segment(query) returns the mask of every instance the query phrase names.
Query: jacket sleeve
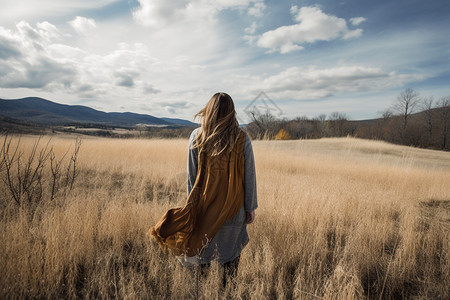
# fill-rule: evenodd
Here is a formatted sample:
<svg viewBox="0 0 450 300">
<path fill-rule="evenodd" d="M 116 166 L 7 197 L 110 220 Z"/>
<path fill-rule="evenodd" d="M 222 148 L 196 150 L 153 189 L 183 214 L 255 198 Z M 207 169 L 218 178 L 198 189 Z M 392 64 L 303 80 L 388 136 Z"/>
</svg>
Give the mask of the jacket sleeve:
<svg viewBox="0 0 450 300">
<path fill-rule="evenodd" d="M 250 139 L 246 132 L 245 134 L 244 159 L 245 159 L 244 168 L 245 168 L 244 173 L 244 190 L 245 188 L 244 205 L 245 211 L 250 212 L 254 210 L 258 207 L 257 200 L 257 194 L 256 177 L 255 164 L 252 146 Z"/>
<path fill-rule="evenodd" d="M 189 141 L 188 157 L 187 164 L 187 191 L 189 197 L 189 195 L 195 182 L 197 173 L 198 163 L 198 149 L 193 147 L 197 133 L 198 129 L 195 129 L 191 134 Z"/>
</svg>

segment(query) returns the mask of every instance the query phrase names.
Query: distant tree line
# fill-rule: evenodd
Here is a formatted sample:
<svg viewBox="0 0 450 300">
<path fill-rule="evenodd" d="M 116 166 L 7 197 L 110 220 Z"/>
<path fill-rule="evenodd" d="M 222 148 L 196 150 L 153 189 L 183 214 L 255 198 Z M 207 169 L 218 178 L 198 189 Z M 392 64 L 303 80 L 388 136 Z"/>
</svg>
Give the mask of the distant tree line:
<svg viewBox="0 0 450 300">
<path fill-rule="evenodd" d="M 322 114 L 314 118 L 300 117 L 291 120 L 274 118 L 270 113 L 260 114 L 252 114 L 252 120 L 245 129 L 253 139 L 312 139 L 326 137 L 334 137 L 351 136 L 370 139 L 384 140 L 393 143 L 435 149 L 450 150 L 450 96 L 442 97 L 436 100 L 432 97 L 424 98 L 415 90 L 408 88 L 400 93 L 391 107 L 383 111 L 379 119 L 360 121 L 351 121 L 345 113 L 333 112 L 328 116 Z"/>
<path fill-rule="evenodd" d="M 195 127 L 191 126 L 179 126 L 157 127 L 141 125 L 138 125 L 134 127 L 100 127 L 95 125 L 80 127 L 82 126 L 73 127 L 61 127 L 53 129 L 53 133 L 59 132 L 70 133 L 102 137 L 121 138 L 154 138 L 158 139 L 171 138 L 187 138 Z M 116 131 L 116 129 L 123 129 L 120 131 Z M 82 130 L 84 129 L 93 129 L 91 130 Z"/>
<path fill-rule="evenodd" d="M 156 127 L 138 126 L 137 129 L 139 133 L 138 137 L 143 138 L 188 138 L 196 126 L 180 126 L 160 127 Z"/>
</svg>

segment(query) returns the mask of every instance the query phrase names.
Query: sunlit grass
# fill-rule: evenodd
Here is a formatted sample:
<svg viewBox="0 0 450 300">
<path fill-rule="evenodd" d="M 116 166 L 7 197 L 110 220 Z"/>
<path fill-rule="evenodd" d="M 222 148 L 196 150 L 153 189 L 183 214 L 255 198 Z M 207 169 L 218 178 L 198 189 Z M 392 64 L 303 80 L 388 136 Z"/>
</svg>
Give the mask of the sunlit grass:
<svg viewBox="0 0 450 300">
<path fill-rule="evenodd" d="M 256 162 L 259 206 L 255 223 L 248 227 L 251 241 L 242 254 L 236 286 L 220 291 L 219 267 L 214 266 L 206 278 L 198 277 L 194 270 L 186 270 L 172 257 L 163 253 L 145 234 L 169 207 L 184 204 L 186 197 L 186 178 L 187 140 L 128 140 L 91 138 L 83 140 L 78 161 L 79 175 L 72 192 L 51 202 L 42 202 L 32 218 L 24 209 L 17 209 L 11 201 L 3 182 L 1 194 L 2 204 L 0 234 L 0 275 L 1 297 L 40 298 L 74 297 L 105 298 L 121 297 L 162 299 L 182 298 L 307 299 L 318 297 L 338 299 L 353 298 L 410 298 L 414 296 L 437 299 L 448 299 L 450 284 L 450 153 L 418 149 L 350 138 L 297 141 L 253 141 Z M 50 142 L 60 156 L 73 146 L 73 138 L 55 137 Z M 21 147 L 27 152 L 35 141 L 35 137 L 21 137 Z"/>
</svg>

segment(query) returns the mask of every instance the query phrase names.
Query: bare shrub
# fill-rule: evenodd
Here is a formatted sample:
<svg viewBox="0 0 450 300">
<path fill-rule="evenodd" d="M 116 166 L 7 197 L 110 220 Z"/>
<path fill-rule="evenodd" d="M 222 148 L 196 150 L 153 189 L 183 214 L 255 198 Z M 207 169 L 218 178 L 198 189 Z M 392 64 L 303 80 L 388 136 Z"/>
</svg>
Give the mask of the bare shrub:
<svg viewBox="0 0 450 300">
<path fill-rule="evenodd" d="M 4 135 L 0 155 L 0 178 L 2 187 L 9 196 L 5 200 L 5 204 L 12 203 L 21 208 L 30 209 L 32 213 L 40 203 L 48 200 L 53 201 L 59 192 L 63 194 L 72 189 L 78 172 L 77 167 L 77 160 L 81 144 L 81 140 L 77 138 L 75 144 L 73 152 L 68 159 L 65 159 L 68 154 L 70 149 L 61 157 L 57 157 L 51 145 L 50 147 L 51 138 L 44 144 L 40 136 L 29 148 L 24 149 L 20 138 L 13 140 L 13 137 L 5 136 Z"/>
</svg>

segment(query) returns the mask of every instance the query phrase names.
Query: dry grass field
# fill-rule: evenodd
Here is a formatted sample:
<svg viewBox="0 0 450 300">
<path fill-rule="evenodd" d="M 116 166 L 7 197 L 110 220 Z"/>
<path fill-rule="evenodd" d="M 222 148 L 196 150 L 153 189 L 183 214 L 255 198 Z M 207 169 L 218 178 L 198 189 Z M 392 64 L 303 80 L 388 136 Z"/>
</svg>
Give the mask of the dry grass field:
<svg viewBox="0 0 450 300">
<path fill-rule="evenodd" d="M 25 182 L 18 180 L 27 172 L 23 167 L 17 172 L 17 162 L 11 165 L 9 180 L 5 163 L 0 164 L 0 298 L 109 298 L 152 299 L 439 299 L 450 299 L 450 153 L 391 145 L 383 142 L 344 138 L 297 141 L 254 141 L 259 203 L 255 223 L 248 227 L 251 241 L 242 254 L 236 286 L 229 285 L 222 291 L 218 266 L 214 264 L 207 277 L 201 277 L 193 270 L 185 269 L 172 257 L 162 252 L 145 234 L 169 207 L 183 205 L 186 198 L 186 178 L 187 140 L 159 140 L 84 138 L 76 161 L 76 179 L 70 189 L 71 157 L 76 142 L 71 136 L 55 136 L 50 140 L 46 136 L 40 140 L 36 153 L 48 144 L 47 151 L 53 152 L 53 171 L 57 162 L 61 163 L 61 176 L 53 182 L 49 155 L 42 168 L 42 174 L 33 191 L 42 195 L 29 201 L 24 191 L 19 196 L 19 204 L 13 199 L 9 186 L 23 186 Z M 17 150 L 23 152 L 19 164 L 25 164 L 38 138 L 23 136 Z M 18 137 L 11 137 L 9 153 L 3 149 L 0 159 L 9 158 L 19 141 Z"/>
</svg>

